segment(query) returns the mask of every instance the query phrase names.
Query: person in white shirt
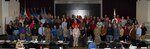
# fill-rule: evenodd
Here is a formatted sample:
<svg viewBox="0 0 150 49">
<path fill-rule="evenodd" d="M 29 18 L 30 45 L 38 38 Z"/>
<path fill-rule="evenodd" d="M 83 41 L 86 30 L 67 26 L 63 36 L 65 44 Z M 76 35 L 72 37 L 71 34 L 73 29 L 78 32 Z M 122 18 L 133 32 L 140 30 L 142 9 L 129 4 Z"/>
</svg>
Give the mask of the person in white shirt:
<svg viewBox="0 0 150 49">
<path fill-rule="evenodd" d="M 113 19 L 112 18 L 112 23 L 118 23 L 118 20 L 115 15 Z"/>
<path fill-rule="evenodd" d="M 76 46 L 78 46 L 78 40 L 80 35 L 80 31 L 78 27 L 77 26 L 76 24 L 75 27 L 72 32 L 73 34 L 73 39 L 74 39 L 73 44 L 74 48 Z"/>
<path fill-rule="evenodd" d="M 103 24 L 104 23 L 100 21 L 102 20 L 98 19 L 97 25 L 100 30 Z"/>
<path fill-rule="evenodd" d="M 121 21 L 121 26 L 125 26 L 127 22 L 126 19 L 124 19 L 123 15 Z"/>
<path fill-rule="evenodd" d="M 22 42 L 18 39 L 18 43 L 17 41 L 16 46 L 15 48 L 20 49 L 18 48 L 23 48 L 24 49 L 25 48 Z"/>
<path fill-rule="evenodd" d="M 65 29 L 63 28 L 67 27 L 67 23 L 65 18 L 64 20 L 61 25 L 62 25 L 62 29 Z"/>
</svg>

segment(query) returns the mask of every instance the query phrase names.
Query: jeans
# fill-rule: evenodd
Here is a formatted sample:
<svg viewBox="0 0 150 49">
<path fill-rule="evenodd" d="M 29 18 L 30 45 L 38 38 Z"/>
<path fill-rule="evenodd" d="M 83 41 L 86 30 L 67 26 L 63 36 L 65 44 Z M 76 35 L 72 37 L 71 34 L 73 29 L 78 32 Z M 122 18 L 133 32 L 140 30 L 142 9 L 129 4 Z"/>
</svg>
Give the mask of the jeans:
<svg viewBox="0 0 150 49">
<path fill-rule="evenodd" d="M 63 35 L 60 35 L 59 38 L 59 40 L 64 40 L 64 39 Z"/>
<path fill-rule="evenodd" d="M 29 41 L 33 40 L 32 39 L 31 36 L 26 36 L 26 40 Z"/>
<path fill-rule="evenodd" d="M 113 40 L 113 36 L 111 35 L 107 35 L 107 42 L 109 42 Z"/>
<path fill-rule="evenodd" d="M 85 36 L 81 38 L 81 44 L 84 48 L 86 45 L 87 41 L 87 37 Z"/>
<path fill-rule="evenodd" d="M 119 40 L 119 35 L 115 35 L 114 38 L 114 40 Z"/>
<path fill-rule="evenodd" d="M 70 42 L 69 41 L 69 46 L 72 47 L 73 45 L 73 36 L 71 35 L 69 40 Z"/>
<path fill-rule="evenodd" d="M 43 40 L 43 36 L 42 35 L 38 35 L 38 41 L 39 41 Z"/>
</svg>

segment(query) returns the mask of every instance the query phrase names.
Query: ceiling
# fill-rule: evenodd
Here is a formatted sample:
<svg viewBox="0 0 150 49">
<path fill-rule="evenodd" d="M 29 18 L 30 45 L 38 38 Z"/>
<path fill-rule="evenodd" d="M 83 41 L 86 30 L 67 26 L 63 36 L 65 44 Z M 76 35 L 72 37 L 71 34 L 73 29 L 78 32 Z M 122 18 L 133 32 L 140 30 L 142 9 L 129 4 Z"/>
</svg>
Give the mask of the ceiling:
<svg viewBox="0 0 150 49">
<path fill-rule="evenodd" d="M 101 3 L 103 1 L 101 0 L 55 0 L 56 5 L 57 4 L 62 3 Z"/>
</svg>

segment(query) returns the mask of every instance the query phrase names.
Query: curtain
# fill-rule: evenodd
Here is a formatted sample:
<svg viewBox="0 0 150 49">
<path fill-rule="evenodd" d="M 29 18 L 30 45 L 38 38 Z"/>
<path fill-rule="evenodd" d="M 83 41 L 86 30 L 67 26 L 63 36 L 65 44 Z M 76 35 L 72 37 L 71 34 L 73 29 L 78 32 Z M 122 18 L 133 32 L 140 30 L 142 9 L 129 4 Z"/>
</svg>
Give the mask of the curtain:
<svg viewBox="0 0 150 49">
<path fill-rule="evenodd" d="M 54 15 L 54 0 L 19 0 L 20 2 L 20 14 L 22 15 L 26 15 L 22 13 L 26 12 L 28 18 L 29 17 L 30 18 L 34 16 L 41 15 L 43 16 L 49 14 Z"/>
<path fill-rule="evenodd" d="M 111 18 L 113 18 L 113 13 L 115 8 L 116 12 L 116 15 L 120 15 L 120 18 L 122 16 L 127 17 L 125 16 L 130 16 L 132 18 L 136 18 L 136 0 L 103 0 L 103 16 L 106 15 L 107 15 Z"/>
</svg>

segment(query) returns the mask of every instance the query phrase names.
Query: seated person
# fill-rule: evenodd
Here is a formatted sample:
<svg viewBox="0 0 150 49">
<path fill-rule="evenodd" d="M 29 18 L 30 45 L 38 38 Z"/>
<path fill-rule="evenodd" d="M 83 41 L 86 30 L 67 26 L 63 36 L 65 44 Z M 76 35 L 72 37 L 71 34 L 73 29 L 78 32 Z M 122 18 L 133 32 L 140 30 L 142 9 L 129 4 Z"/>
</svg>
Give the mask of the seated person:
<svg viewBox="0 0 150 49">
<path fill-rule="evenodd" d="M 143 41 L 142 41 L 136 46 L 139 48 L 144 47 L 148 47 L 148 45 Z"/>
<path fill-rule="evenodd" d="M 7 41 L 6 43 L 6 39 L 5 41 L 2 45 L 2 48 L 10 48 L 10 45 Z"/>
<path fill-rule="evenodd" d="M 107 46 L 108 45 L 104 42 L 103 42 L 99 44 L 99 48 L 106 48 Z"/>
<path fill-rule="evenodd" d="M 88 49 L 96 49 L 96 43 L 92 41 L 88 44 Z"/>
<path fill-rule="evenodd" d="M 24 45 L 23 44 L 19 39 L 17 43 L 16 42 L 16 47 L 17 49 L 20 48 L 24 48 Z"/>
</svg>

